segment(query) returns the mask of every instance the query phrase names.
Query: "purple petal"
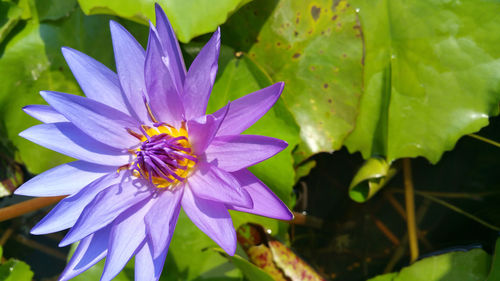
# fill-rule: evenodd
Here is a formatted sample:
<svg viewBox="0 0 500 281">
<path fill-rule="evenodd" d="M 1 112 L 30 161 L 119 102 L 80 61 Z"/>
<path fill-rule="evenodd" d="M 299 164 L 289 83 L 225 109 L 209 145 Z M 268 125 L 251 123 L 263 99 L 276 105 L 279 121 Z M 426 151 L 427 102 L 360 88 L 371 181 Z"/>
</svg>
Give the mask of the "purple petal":
<svg viewBox="0 0 500 281">
<path fill-rule="evenodd" d="M 193 223 L 212 239 L 223 249 L 230 255 L 234 255 L 237 246 L 236 233 L 229 213 L 224 205 L 220 203 L 204 199 L 194 196 L 190 189 L 191 188 L 185 188 L 181 204 L 183 209 L 187 215 L 193 222 Z"/>
<path fill-rule="evenodd" d="M 135 257 L 135 280 L 140 280 L 155 281 L 159 280 L 168 251 L 168 246 L 163 250 L 159 257 L 153 258 L 151 247 L 148 240 L 142 247 L 138 252 Z"/>
<path fill-rule="evenodd" d="M 236 100 L 231 102 L 231 106 L 217 134 L 218 136 L 229 135 L 237 135 L 241 133 L 252 125 L 264 115 L 274 104 L 278 99 L 282 92 L 284 86 L 284 82 L 280 82 L 260 90 L 242 97 Z M 226 109 L 222 108 L 213 114 L 219 116 L 223 115 Z"/>
<path fill-rule="evenodd" d="M 158 33 L 158 37 L 163 48 L 163 52 L 170 62 L 171 67 L 171 71 L 174 81 L 179 92 L 182 91 L 186 74 L 186 69 L 180 48 L 178 41 L 168 19 L 158 3 L 155 3 L 156 19 L 156 26 Z"/>
<path fill-rule="evenodd" d="M 145 95 L 146 90 L 144 78 L 144 74 L 145 52 L 143 48 L 125 28 L 115 21 L 110 21 L 110 27 L 117 71 L 121 86 L 128 100 L 128 104 L 136 114 L 131 115 L 144 123 L 149 121 L 147 110 L 143 101 L 143 95 Z"/>
<path fill-rule="evenodd" d="M 171 191 L 169 190 L 160 191 L 151 210 L 147 213 L 144 219 L 153 254 L 155 258 L 159 257 L 170 242 L 173 234 L 180 210 L 180 199 L 182 198 L 183 188 L 177 188 Z"/>
<path fill-rule="evenodd" d="M 149 200 L 149 202 L 142 202 L 130 208 L 121 214 L 112 224 L 108 248 L 108 253 L 102 276 L 100 281 L 110 280 L 114 278 L 123 268 L 133 255 L 136 252 L 141 248 L 146 238 L 146 228 L 144 222 L 144 217 L 154 203 Z"/>
<path fill-rule="evenodd" d="M 144 181 L 138 180 L 133 180 L 117 184 L 109 187 L 99 193 L 83 211 L 75 224 L 60 243 L 61 247 L 71 244 L 102 228 L 110 223 L 123 212 L 144 200 L 152 196 L 148 186 L 144 186 Z"/>
<path fill-rule="evenodd" d="M 237 171 L 256 164 L 265 160 L 275 155 L 287 147 L 287 143 L 279 139 L 264 136 L 252 135 L 237 135 L 235 136 L 224 136 L 215 138 L 205 152 L 207 161 L 216 166 L 222 169 L 230 172 Z"/>
<path fill-rule="evenodd" d="M 203 154 L 203 153 L 210 144 L 216 135 L 219 128 L 224 119 L 224 115 L 217 117 L 213 115 L 203 115 L 203 116 L 187 121 L 188 132 L 190 143 L 192 147 L 195 154 L 199 155 Z"/>
<path fill-rule="evenodd" d="M 120 166 L 129 162 L 130 155 L 122 151 L 97 141 L 87 135 L 77 128 L 72 124 L 68 122 L 56 123 L 42 124 L 31 127 L 19 134 L 22 137 L 47 148 L 72 157 L 89 162 L 105 165 L 116 166 Z"/>
<path fill-rule="evenodd" d="M 250 172 L 245 169 L 232 173 L 242 186 L 250 195 L 254 203 L 253 208 L 245 208 L 228 205 L 228 208 L 236 210 L 282 220 L 289 220 L 293 219 L 293 215 L 288 208 L 269 188 Z"/>
<path fill-rule="evenodd" d="M 176 127 L 180 125 L 180 122 L 183 118 L 184 112 L 183 105 L 181 100 L 170 70 L 174 67 L 170 63 L 169 58 L 164 56 L 161 49 L 161 45 L 155 33 L 154 27 L 151 25 L 148 44 L 146 55 L 146 60 L 144 68 L 146 86 L 149 98 L 149 102 L 152 110 L 158 120 L 172 125 Z"/>
<path fill-rule="evenodd" d="M 207 163 L 202 162 L 197 165 L 197 169 L 188 179 L 187 183 L 192 192 L 198 197 L 208 200 L 234 205 L 251 208 L 253 204 L 251 198 L 246 191 L 241 188 L 237 180 L 229 173 Z"/>
<path fill-rule="evenodd" d="M 140 125 L 129 116 L 122 112 L 93 100 L 84 97 L 63 93 L 42 91 L 41 94 L 46 101 L 69 120 L 77 127 L 91 137 L 105 144 L 122 149 L 134 146 L 138 143 L 138 139 L 127 132 L 127 129 L 135 129 Z"/>
<path fill-rule="evenodd" d="M 47 171 L 27 181 L 14 192 L 16 195 L 35 196 L 56 196 L 73 194 L 79 191 L 93 181 L 105 175 L 116 171 L 116 167 L 99 165 L 82 161 L 73 162 L 61 165 Z"/>
<path fill-rule="evenodd" d="M 110 229 L 110 227 L 106 227 L 81 240 L 63 272 L 59 277 L 58 281 L 64 281 L 69 280 L 80 274 L 88 269 L 105 257 L 108 251 L 108 244 Z"/>
<path fill-rule="evenodd" d="M 23 107 L 23 111 L 29 115 L 44 123 L 45 123 L 68 122 L 67 118 L 55 110 L 51 107 L 47 105 L 30 105 Z"/>
<path fill-rule="evenodd" d="M 130 115 L 129 110 L 126 105 L 125 98 L 121 90 L 117 74 L 112 71 L 102 64 L 94 59 L 76 50 L 67 47 L 63 47 L 62 52 L 72 72 L 86 96 L 91 99 L 107 105 L 127 114 Z"/>
<path fill-rule="evenodd" d="M 205 114 L 208 101 L 215 79 L 218 67 L 217 61 L 218 59 L 220 48 L 220 29 L 218 28 L 209 41 L 202 49 L 189 68 L 184 86 L 184 94 L 183 99 L 186 117 L 187 120 L 193 119 L 201 116 Z"/>
<path fill-rule="evenodd" d="M 93 182 L 73 195 L 72 195 L 61 200 L 30 232 L 37 235 L 50 233 L 60 231 L 72 227 L 77 221 L 79 217 L 87 205 L 95 198 L 98 193 L 112 185 L 119 183 L 122 180 L 126 173 L 119 174 L 110 174 L 99 179 Z"/>
</svg>

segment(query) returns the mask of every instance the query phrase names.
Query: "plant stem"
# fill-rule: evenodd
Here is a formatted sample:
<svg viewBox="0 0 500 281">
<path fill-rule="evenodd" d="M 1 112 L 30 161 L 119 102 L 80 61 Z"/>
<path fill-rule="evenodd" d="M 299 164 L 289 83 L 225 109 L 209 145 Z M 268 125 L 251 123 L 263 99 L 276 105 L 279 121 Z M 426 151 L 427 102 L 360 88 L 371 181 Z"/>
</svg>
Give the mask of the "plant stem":
<svg viewBox="0 0 500 281">
<path fill-rule="evenodd" d="M 470 134 L 467 136 L 474 138 L 475 138 L 482 141 L 492 145 L 500 148 L 500 143 L 489 139 L 475 134 Z"/>
<path fill-rule="evenodd" d="M 461 199 L 481 200 L 484 197 L 493 195 L 500 194 L 500 192 L 480 192 L 476 193 L 456 192 L 445 192 L 425 191 L 421 190 L 419 191 L 415 191 L 416 194 L 433 196 L 434 197 Z"/>
<path fill-rule="evenodd" d="M 411 168 L 411 163 L 409 158 L 405 158 L 403 161 L 404 183 L 405 189 L 405 200 L 406 208 L 407 226 L 409 242 L 410 250 L 410 262 L 412 263 L 416 261 L 419 255 L 418 242 L 416 223 L 415 216 L 414 191 Z"/>
<path fill-rule="evenodd" d="M 420 196 L 424 197 L 434 202 L 442 205 L 448 208 L 469 218 L 491 229 L 496 231 L 500 231 L 500 227 L 495 226 L 471 214 L 455 206 L 435 197 L 424 192 L 422 192 L 416 191 L 415 193 Z"/>
<path fill-rule="evenodd" d="M 42 208 L 56 203 L 63 199 L 63 198 L 67 196 L 57 196 L 53 197 L 46 197 L 36 198 L 32 199 L 6 207 L 0 209 L 0 222 L 11 219 Z"/>
</svg>

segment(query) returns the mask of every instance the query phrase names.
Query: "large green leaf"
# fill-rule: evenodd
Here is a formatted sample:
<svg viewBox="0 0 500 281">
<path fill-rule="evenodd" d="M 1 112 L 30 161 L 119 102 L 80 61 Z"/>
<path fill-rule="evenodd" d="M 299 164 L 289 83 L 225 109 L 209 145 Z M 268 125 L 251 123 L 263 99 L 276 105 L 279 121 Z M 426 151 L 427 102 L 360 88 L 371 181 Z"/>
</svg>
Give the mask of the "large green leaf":
<svg viewBox="0 0 500 281">
<path fill-rule="evenodd" d="M 429 257 L 416 262 L 410 266 L 402 269 L 399 273 L 395 273 L 378 276 L 369 280 L 370 281 L 380 280 L 381 281 L 442 281 L 446 280 L 461 281 L 481 281 L 487 278 L 490 267 L 491 258 L 483 249 L 475 249 L 465 252 L 450 252 L 445 254 Z"/>
<path fill-rule="evenodd" d="M 344 1 L 296 1 L 287 0 L 277 1 L 260 0 L 252 2 L 244 7 L 228 21 L 223 30 L 222 39 L 237 50 L 248 51 L 249 56 L 264 68 L 271 76 L 274 81 L 284 81 L 286 85 L 283 96 L 283 100 L 301 127 L 301 138 L 311 152 L 329 151 L 340 148 L 344 139 L 353 128 L 357 113 L 358 101 L 362 91 L 362 70 L 363 44 L 356 12 Z"/>
<path fill-rule="evenodd" d="M 500 28 L 498 17 L 500 6 L 498 1 L 466 1 L 416 0 L 402 1 L 382 0 L 374 1 L 356 0 L 354 6 L 359 7 L 366 49 L 364 80 L 365 88 L 355 129 L 345 142 L 350 151 L 361 151 L 365 158 L 379 155 L 386 156 L 389 162 L 398 158 L 424 156 L 433 163 L 437 162 L 444 151 L 452 149 L 458 139 L 463 135 L 477 131 L 488 123 L 488 117 L 497 114 L 500 93 L 500 33 L 494 31 Z"/>
<path fill-rule="evenodd" d="M 228 16 L 247 3 L 252 0 L 219 0 L 215 2 L 210 0 L 161 0 L 157 1 L 151 0 L 112 0 L 108 1 L 94 0 L 77 0 L 86 14 L 109 14 L 116 15 L 145 24 L 150 20 L 154 22 L 155 18 L 154 13 L 154 4 L 159 3 L 165 11 L 180 41 L 186 43 L 196 36 L 215 31 L 218 26 L 225 22 Z"/>
</svg>

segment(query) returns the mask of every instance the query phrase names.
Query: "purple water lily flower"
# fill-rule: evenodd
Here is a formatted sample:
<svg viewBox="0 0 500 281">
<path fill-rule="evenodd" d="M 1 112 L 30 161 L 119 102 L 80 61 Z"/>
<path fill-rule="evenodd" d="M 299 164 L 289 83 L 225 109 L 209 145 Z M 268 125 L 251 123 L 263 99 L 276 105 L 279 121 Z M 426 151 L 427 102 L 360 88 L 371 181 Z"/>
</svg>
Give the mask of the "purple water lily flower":
<svg viewBox="0 0 500 281">
<path fill-rule="evenodd" d="M 207 104 L 216 76 L 221 33 L 217 30 L 186 72 L 183 60 L 176 37 L 162 9 L 156 4 L 157 25 L 151 28 L 146 52 L 120 24 L 111 21 L 110 25 L 116 62 L 117 74 L 86 55 L 70 48 L 62 48 L 63 54 L 86 97 L 55 92 L 43 91 L 42 95 L 49 105 L 31 105 L 24 108 L 25 112 L 43 122 L 22 132 L 21 136 L 45 147 L 78 159 L 44 172 L 17 189 L 16 194 L 35 196 L 69 195 L 32 229 L 32 234 L 45 234 L 71 228 L 59 245 L 63 246 L 81 241 L 59 280 L 67 280 L 83 272 L 106 256 L 102 280 L 110 280 L 117 275 L 130 259 L 135 255 L 136 280 L 158 280 L 161 272 L 181 207 L 190 219 L 229 254 L 233 255 L 236 248 L 236 235 L 228 209 L 246 212 L 287 221 L 293 217 L 287 207 L 258 179 L 246 168 L 275 155 L 287 146 L 284 141 L 264 136 L 240 135 L 271 108 L 282 92 L 283 83 L 278 83 L 238 99 L 212 114 L 205 114 Z"/>
</svg>

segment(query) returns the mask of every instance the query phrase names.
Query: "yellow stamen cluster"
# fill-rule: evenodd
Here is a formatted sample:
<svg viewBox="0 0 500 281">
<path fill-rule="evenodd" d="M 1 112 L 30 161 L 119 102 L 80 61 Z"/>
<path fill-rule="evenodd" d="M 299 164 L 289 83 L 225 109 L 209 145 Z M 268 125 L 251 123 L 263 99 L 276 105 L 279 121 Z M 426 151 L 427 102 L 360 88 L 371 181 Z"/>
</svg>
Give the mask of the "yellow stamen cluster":
<svg viewBox="0 0 500 281">
<path fill-rule="evenodd" d="M 129 152 L 137 156 L 130 166 L 135 177 L 142 177 L 150 181 L 156 188 L 174 188 L 179 183 L 184 181 L 189 175 L 192 169 L 196 164 L 196 157 L 193 153 L 189 142 L 188 133 L 184 124 L 178 129 L 168 125 L 161 125 L 157 127 L 142 126 L 142 131 L 146 134 L 141 134 L 131 133 L 140 139 L 142 143 L 140 147 Z"/>
</svg>

